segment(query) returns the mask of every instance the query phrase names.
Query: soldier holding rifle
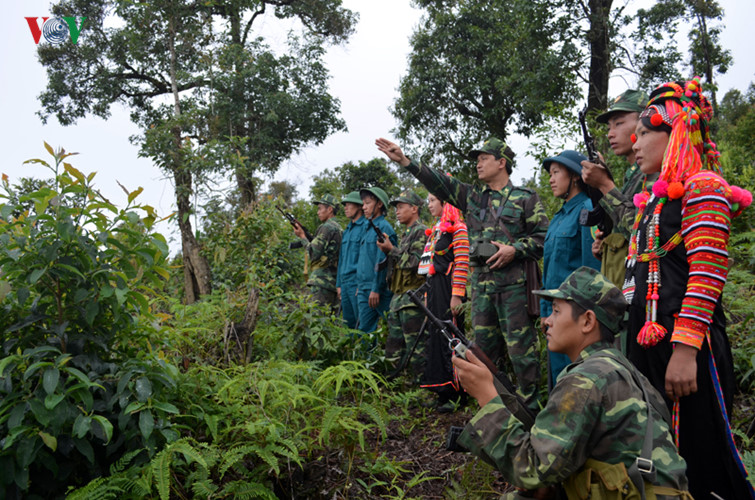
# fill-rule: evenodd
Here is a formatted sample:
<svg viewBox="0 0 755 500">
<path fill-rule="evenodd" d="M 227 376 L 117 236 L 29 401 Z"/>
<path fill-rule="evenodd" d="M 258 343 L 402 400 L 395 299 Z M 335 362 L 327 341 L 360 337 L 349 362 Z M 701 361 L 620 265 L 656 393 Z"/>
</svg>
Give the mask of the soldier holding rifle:
<svg viewBox="0 0 755 500">
<path fill-rule="evenodd" d="M 506 498 L 555 498 L 555 487 L 562 485 L 568 498 L 623 498 L 692 499 L 687 490 L 686 464 L 677 452 L 669 428 L 670 417 L 662 397 L 639 372 L 613 345 L 613 336 L 620 331 L 620 321 L 628 304 L 621 292 L 601 274 L 589 267 L 581 267 L 572 273 L 558 288 L 536 292 L 539 296 L 553 301 L 553 312 L 546 320 L 548 349 L 568 355 L 573 362 L 561 375 L 545 406 L 530 428 L 515 416 L 516 402 L 500 396 L 490 371 L 473 353 L 467 352 L 467 361 L 457 356 L 453 360 L 462 384 L 471 396 L 477 399 L 481 409 L 457 439 L 458 444 L 497 468 L 508 481 L 521 490 Z"/>
<path fill-rule="evenodd" d="M 518 390 L 532 410 L 538 409 L 539 361 L 538 336 L 527 307 L 526 259 L 537 260 L 542 256 L 544 239 L 548 226 L 547 216 L 537 194 L 531 189 L 513 186 L 509 177 L 512 171 L 514 152 L 499 139 L 491 138 L 480 148 L 469 152 L 469 158 L 476 162 L 478 177 L 487 187 L 472 186 L 424 165 L 420 165 L 406 157 L 399 146 L 383 138 L 375 140 L 378 149 L 410 172 L 435 196 L 456 206 L 464 215 L 467 224 L 470 244 L 469 262 L 471 269 L 471 312 L 475 341 L 494 362 L 501 367 L 505 352 L 509 357 L 517 380 Z M 539 284 L 529 283 L 534 288 L 539 288 Z M 535 316 L 540 311 L 535 303 Z"/>
</svg>

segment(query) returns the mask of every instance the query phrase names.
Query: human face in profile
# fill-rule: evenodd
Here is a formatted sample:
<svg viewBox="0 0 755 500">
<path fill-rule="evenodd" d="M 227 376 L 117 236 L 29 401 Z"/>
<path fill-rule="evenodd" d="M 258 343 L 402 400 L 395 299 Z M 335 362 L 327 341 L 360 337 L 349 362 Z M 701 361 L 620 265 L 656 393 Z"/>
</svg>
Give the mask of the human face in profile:
<svg viewBox="0 0 755 500">
<path fill-rule="evenodd" d="M 427 203 L 429 212 L 435 217 L 441 217 L 443 209 L 443 204 L 438 198 L 429 193 Z"/>
<path fill-rule="evenodd" d="M 662 131 L 649 129 L 640 121 L 638 121 L 635 132 L 636 136 L 636 141 L 633 146 L 633 150 L 635 153 L 635 160 L 643 173 L 647 175 L 661 171 L 666 148 L 669 140 L 669 133 Z"/>
</svg>

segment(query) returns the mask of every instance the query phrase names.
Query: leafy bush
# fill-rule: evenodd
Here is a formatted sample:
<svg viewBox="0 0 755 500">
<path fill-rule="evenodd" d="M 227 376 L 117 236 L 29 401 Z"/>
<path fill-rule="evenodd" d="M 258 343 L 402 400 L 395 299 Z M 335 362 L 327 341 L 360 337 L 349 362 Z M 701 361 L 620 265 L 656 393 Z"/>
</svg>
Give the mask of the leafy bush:
<svg viewBox="0 0 755 500">
<path fill-rule="evenodd" d="M 151 230 L 157 216 L 151 207 L 132 205 L 142 188 L 128 194 L 128 206 L 120 211 L 92 187 L 93 173 L 86 176 L 64 160 L 71 155 L 62 150 L 55 152 L 45 144 L 55 161 L 53 166 L 42 160 L 29 160 L 47 167 L 56 175 L 51 181 L 37 184 L 32 192 L 20 193 L 3 178 L 3 197 L 7 202 L 0 206 L 0 323 L 2 354 L 0 360 L 0 486 L 8 498 L 41 496 L 49 499 L 61 494 L 67 485 L 82 484 L 103 471 L 129 449 L 146 449 L 152 455 L 166 442 L 177 438 L 169 419 L 178 409 L 167 401 L 167 394 L 174 388 L 177 370 L 152 352 L 149 341 L 157 325 L 146 294 L 168 274 L 162 266 L 168 251 L 164 238 Z"/>
</svg>

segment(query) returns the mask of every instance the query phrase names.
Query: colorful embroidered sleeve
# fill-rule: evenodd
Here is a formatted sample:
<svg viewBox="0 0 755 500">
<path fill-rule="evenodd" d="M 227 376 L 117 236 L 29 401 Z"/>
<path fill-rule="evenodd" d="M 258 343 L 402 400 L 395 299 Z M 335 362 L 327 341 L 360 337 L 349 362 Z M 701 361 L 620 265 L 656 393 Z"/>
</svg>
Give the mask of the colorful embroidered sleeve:
<svg viewBox="0 0 755 500">
<path fill-rule="evenodd" d="M 730 210 L 731 189 L 722 178 L 710 172 L 702 172 L 689 178 L 685 186 L 685 196 L 682 209 L 682 231 L 689 267 L 689 276 L 681 310 L 675 324 L 671 340 L 695 347 L 699 349 L 703 343 L 717 303 L 721 295 L 728 273 L 728 255 L 727 248 L 731 223 Z"/>
<path fill-rule="evenodd" d="M 454 266 L 452 278 L 452 296 L 464 297 L 466 293 L 466 287 L 469 270 L 469 243 L 467 229 L 465 224 L 459 222 L 453 236 L 452 245 L 454 249 Z"/>
</svg>

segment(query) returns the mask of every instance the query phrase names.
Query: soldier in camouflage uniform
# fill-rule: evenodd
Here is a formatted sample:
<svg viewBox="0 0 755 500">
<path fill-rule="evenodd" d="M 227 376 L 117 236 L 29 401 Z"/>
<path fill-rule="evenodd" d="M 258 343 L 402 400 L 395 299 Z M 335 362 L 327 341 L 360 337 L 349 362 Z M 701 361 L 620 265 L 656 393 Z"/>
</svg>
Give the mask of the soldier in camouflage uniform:
<svg viewBox="0 0 755 500">
<path fill-rule="evenodd" d="M 537 295 L 553 301 L 553 313 L 546 319 L 548 348 L 567 354 L 573 363 L 562 372 L 544 409 L 537 416 L 529 430 L 512 413 L 496 390 L 489 370 L 472 354 L 467 361 L 457 357 L 453 359 L 463 386 L 482 406 L 456 442 L 496 467 L 511 484 L 524 490 L 536 490 L 562 484 L 569 498 L 617 499 L 635 498 L 641 484 L 648 499 L 691 498 L 687 492 L 686 463 L 679 455 L 670 434 L 668 410 L 661 396 L 621 353 L 613 347 L 613 336 L 618 330 L 627 304 L 621 292 L 606 277 L 585 265 L 572 273 L 558 289 L 538 291 Z M 654 469 L 654 474 L 643 474 L 647 469 Z"/>
<path fill-rule="evenodd" d="M 378 139 L 375 144 L 392 160 L 409 170 L 433 195 L 456 206 L 463 214 L 467 224 L 470 244 L 471 290 L 471 316 L 476 342 L 495 363 L 502 367 L 506 351 L 516 376 L 519 392 L 533 410 L 538 408 L 538 387 L 540 378 L 538 341 L 537 332 L 527 311 L 525 259 L 538 259 L 542 256 L 544 239 L 548 226 L 547 216 L 537 194 L 531 189 L 513 186 L 509 178 L 512 169 L 513 151 L 500 140 L 494 138 L 485 142 L 481 149 L 469 152 L 470 158 L 477 161 L 478 178 L 486 184 L 485 188 L 469 185 L 424 165 L 419 165 L 405 156 L 399 146 L 385 139 Z"/>
<path fill-rule="evenodd" d="M 623 284 L 627 251 L 636 212 L 632 197 L 645 187 L 649 190 L 653 183 L 658 177 L 657 173 L 647 176 L 641 172 L 636 162 L 631 139 L 639 119 L 639 114 L 648 102 L 648 95 L 643 92 L 630 89 L 618 96 L 607 111 L 596 118 L 599 123 L 607 124 L 608 128 L 607 138 L 614 153 L 618 156 L 623 156 L 631 166 L 625 171 L 623 185 L 620 191 L 608 176 L 605 169 L 600 165 L 587 161 L 582 162 L 582 175 L 585 183 L 600 190 L 603 196 L 599 203 L 613 222 L 613 232 L 609 235 L 599 235 L 594 244 L 594 253 L 601 261 L 601 272 L 620 288 Z"/>
<path fill-rule="evenodd" d="M 398 246 L 394 246 L 387 236 L 383 243 L 377 242 L 377 246 L 384 252 L 389 261 L 388 268 L 390 273 L 388 277 L 389 289 L 393 292 L 388 315 L 389 332 L 386 343 L 386 357 L 399 361 L 408 354 L 408 350 L 414 343 L 424 320 L 424 315 L 410 299 L 406 292 L 416 289 L 424 284 L 425 279 L 417 273 L 420 260 L 426 241 L 426 226 L 419 221 L 419 212 L 424 200 L 412 191 L 404 191 L 389 203 L 395 207 L 397 220 L 406 228 L 400 238 Z M 411 372 L 417 381 L 424 372 L 425 363 L 424 342 L 420 342 L 411 359 Z"/>
<path fill-rule="evenodd" d="M 310 270 L 307 285 L 315 302 L 321 305 L 327 305 L 334 309 L 337 305 L 336 277 L 342 232 L 342 228 L 334 219 L 338 204 L 335 198 L 329 194 L 325 194 L 319 199 L 311 201 L 317 206 L 317 216 L 322 223 L 315 233 L 311 242 L 306 241 L 303 229 L 298 224 L 294 229 L 295 234 L 304 240 L 304 246 L 307 250 L 310 263 Z"/>
</svg>

